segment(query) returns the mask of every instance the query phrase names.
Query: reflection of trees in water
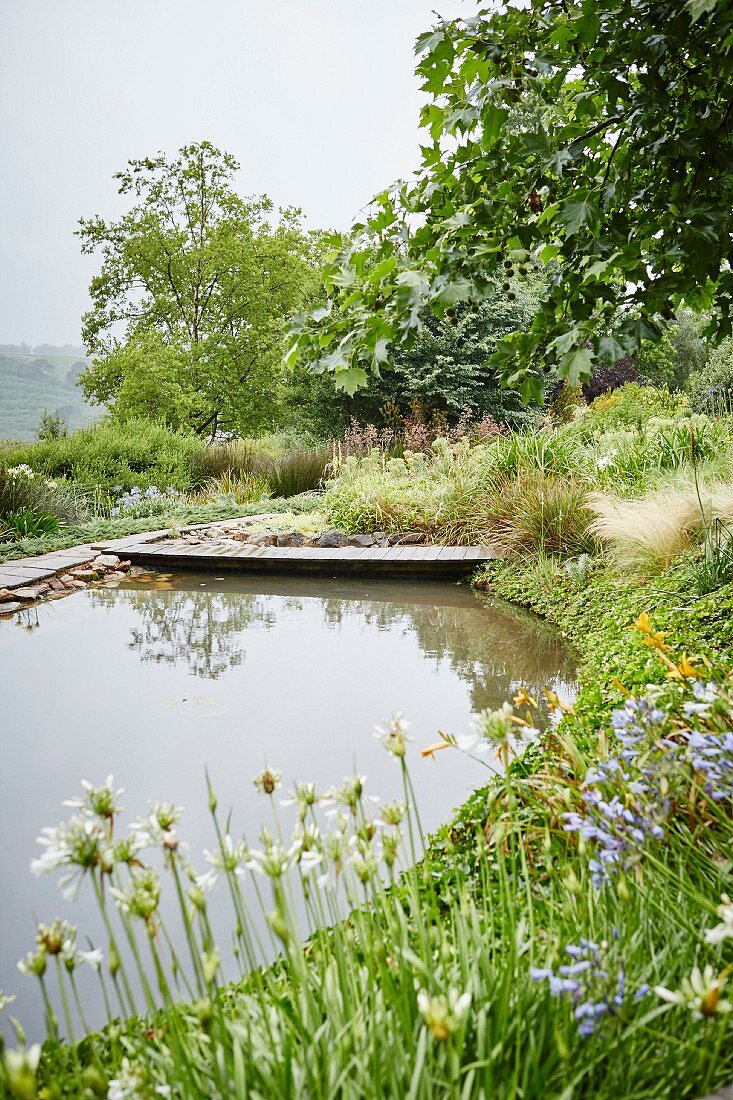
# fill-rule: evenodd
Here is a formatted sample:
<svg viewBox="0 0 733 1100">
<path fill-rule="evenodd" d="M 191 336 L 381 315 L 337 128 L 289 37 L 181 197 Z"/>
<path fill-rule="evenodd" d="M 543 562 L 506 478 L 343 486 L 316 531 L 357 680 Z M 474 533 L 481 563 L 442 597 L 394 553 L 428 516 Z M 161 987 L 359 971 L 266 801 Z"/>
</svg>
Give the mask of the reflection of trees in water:
<svg viewBox="0 0 733 1100">
<path fill-rule="evenodd" d="M 130 647 L 139 651 L 141 661 L 188 665 L 191 673 L 204 679 L 216 679 L 229 668 L 243 664 L 245 635 L 248 628 L 271 629 L 284 619 L 303 612 L 306 603 L 319 603 L 325 625 L 398 630 L 415 638 L 425 657 L 448 663 L 453 672 L 471 688 L 473 710 L 500 705 L 522 683 L 538 695 L 544 685 L 571 684 L 575 677 L 575 656 L 563 647 L 554 630 L 536 617 L 499 601 L 463 593 L 446 593 L 446 603 L 436 604 L 427 591 L 396 592 L 393 603 L 380 594 L 371 599 L 308 595 L 177 590 L 169 587 L 166 591 L 118 589 L 94 591 L 94 598 L 104 605 L 123 602 L 140 617 L 140 625 L 132 627 Z"/>
<path fill-rule="evenodd" d="M 329 621 L 341 623 L 348 616 L 358 617 L 361 622 L 384 630 L 401 620 L 407 630 L 412 632 L 426 657 L 448 662 L 453 672 L 471 687 L 473 711 L 499 706 L 521 685 L 527 686 L 535 696 L 541 695 L 542 688 L 551 684 L 571 687 L 576 676 L 576 656 L 562 644 L 555 629 L 535 616 L 503 602 L 486 597 L 474 597 L 464 602 L 442 605 L 428 603 L 403 606 L 367 601 L 325 600 L 325 614 Z"/>
<path fill-rule="evenodd" d="M 141 661 L 173 665 L 185 662 L 192 674 L 208 680 L 215 680 L 229 668 L 241 665 L 247 655 L 243 645 L 245 631 L 253 626 L 268 629 L 276 625 L 276 608 L 267 596 L 239 595 L 206 591 L 148 591 L 120 590 L 94 590 L 94 598 L 104 605 L 124 603 L 140 617 L 140 625 L 131 627 L 130 648 L 138 651 Z"/>
</svg>

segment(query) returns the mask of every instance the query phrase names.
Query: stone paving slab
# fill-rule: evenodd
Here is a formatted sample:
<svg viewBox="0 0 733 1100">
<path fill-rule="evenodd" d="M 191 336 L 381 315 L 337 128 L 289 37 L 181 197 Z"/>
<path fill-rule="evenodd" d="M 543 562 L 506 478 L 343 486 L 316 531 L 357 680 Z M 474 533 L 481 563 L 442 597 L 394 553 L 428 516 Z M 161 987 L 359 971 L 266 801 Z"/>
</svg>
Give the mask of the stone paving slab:
<svg viewBox="0 0 733 1100">
<path fill-rule="evenodd" d="M 65 550 L 53 551 L 48 554 L 11 560 L 0 564 L 0 587 L 11 589 L 20 588 L 33 582 L 43 580 L 87 562 L 96 556 L 89 543 Z"/>
</svg>

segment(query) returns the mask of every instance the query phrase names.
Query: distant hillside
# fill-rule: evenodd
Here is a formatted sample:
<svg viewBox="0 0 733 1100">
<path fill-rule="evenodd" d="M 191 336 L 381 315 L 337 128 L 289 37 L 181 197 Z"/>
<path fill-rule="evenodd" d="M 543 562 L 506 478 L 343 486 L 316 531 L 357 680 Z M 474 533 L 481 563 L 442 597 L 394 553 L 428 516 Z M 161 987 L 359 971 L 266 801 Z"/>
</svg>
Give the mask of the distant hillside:
<svg viewBox="0 0 733 1100">
<path fill-rule="evenodd" d="M 87 364 L 83 349 L 68 345 L 61 348 L 47 345 L 32 348 L 27 345 L 0 345 L 0 439 L 31 441 L 44 411 L 54 413 L 64 418 L 70 430 L 84 426 L 100 416 L 103 411 L 86 403 L 82 392 L 76 383 L 76 377 Z"/>
</svg>

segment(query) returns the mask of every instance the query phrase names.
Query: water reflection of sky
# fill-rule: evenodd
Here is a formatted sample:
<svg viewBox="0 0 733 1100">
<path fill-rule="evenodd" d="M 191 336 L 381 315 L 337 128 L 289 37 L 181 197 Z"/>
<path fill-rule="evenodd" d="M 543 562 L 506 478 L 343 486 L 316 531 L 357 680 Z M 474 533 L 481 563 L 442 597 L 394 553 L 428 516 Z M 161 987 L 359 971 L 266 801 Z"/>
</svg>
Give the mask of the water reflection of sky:
<svg viewBox="0 0 733 1100">
<path fill-rule="evenodd" d="M 422 760 L 417 750 L 435 739 L 437 729 L 463 733 L 473 710 L 500 705 L 520 684 L 553 686 L 567 697 L 573 681 L 574 663 L 548 627 L 504 604 L 477 597 L 466 587 L 398 582 L 189 576 L 87 591 L 0 623 L 3 767 L 0 778 L 1 900 L 0 989 L 19 994 L 13 1010 L 34 1032 L 40 1025 L 35 988 L 15 970 L 16 961 L 33 945 L 34 917 L 48 921 L 58 914 L 95 933 L 94 909 L 84 892 L 75 904 L 63 902 L 54 881 L 32 879 L 27 870 L 41 826 L 62 820 L 61 802 L 75 793 L 82 777 L 99 783 L 110 771 L 124 788 L 128 821 L 141 814 L 148 799 L 172 799 L 186 807 L 181 830 L 200 869 L 202 848 L 212 846 L 203 772 L 208 767 L 222 807 L 233 806 L 233 827 L 254 840 L 268 812 L 249 781 L 266 761 L 284 772 L 285 782 L 309 779 L 322 790 L 358 769 L 368 775 L 368 790 L 389 799 L 400 795 L 399 769 L 372 737 L 373 725 L 400 709 L 411 722 L 413 777 L 425 827 L 435 829 L 485 776 L 481 768 L 456 753 L 441 753 L 437 760 Z M 89 985 L 91 1015 L 96 987 Z"/>
</svg>

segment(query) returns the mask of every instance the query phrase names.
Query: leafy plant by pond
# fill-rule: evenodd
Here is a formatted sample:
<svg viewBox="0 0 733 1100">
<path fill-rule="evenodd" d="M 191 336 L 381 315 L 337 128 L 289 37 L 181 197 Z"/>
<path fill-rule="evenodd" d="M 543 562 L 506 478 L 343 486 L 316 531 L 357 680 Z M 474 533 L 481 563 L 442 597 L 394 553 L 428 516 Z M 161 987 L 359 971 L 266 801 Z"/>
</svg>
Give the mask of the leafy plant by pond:
<svg viewBox="0 0 733 1100">
<path fill-rule="evenodd" d="M 37 511 L 31 507 L 25 507 L 9 514 L 0 521 L 0 533 L 12 538 L 39 537 L 56 533 L 60 525 L 58 517 L 53 513 L 46 511 Z"/>
</svg>

